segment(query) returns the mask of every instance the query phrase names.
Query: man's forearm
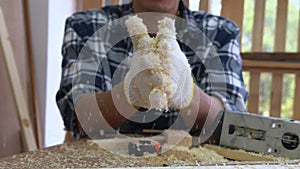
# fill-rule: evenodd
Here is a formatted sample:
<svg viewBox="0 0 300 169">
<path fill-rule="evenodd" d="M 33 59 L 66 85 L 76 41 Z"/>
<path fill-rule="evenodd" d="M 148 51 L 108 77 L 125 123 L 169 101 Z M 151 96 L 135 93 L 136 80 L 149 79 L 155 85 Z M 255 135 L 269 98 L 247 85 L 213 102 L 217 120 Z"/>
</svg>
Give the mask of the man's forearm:
<svg viewBox="0 0 300 169">
<path fill-rule="evenodd" d="M 181 111 L 181 115 L 185 121 L 192 129 L 201 131 L 203 128 L 208 129 L 209 129 L 213 128 L 215 123 L 216 123 L 216 118 L 220 112 L 224 109 L 224 106 L 222 102 L 217 98 L 213 96 L 211 96 L 202 91 L 199 87 L 195 86 L 194 94 L 193 99 L 190 105 L 186 108 L 182 110 Z"/>
<path fill-rule="evenodd" d="M 137 110 L 127 102 L 124 92 L 123 85 L 122 83 L 114 87 L 111 91 L 110 91 L 87 95 L 80 98 L 76 105 L 76 114 L 79 121 L 84 130 L 90 132 L 96 132 L 101 130 L 108 131 L 110 130 L 113 131 L 120 127 L 126 120 L 134 114 Z M 194 95 L 193 99 L 190 105 L 186 108 L 180 111 L 183 118 L 186 123 L 192 128 L 200 131 L 204 126 L 207 130 L 214 126 L 215 120 L 220 111 L 224 109 L 223 103 L 216 97 L 210 96 L 205 93 L 199 88 L 195 85 Z"/>
<path fill-rule="evenodd" d="M 92 132 L 97 132 L 101 130 L 107 131 L 111 130 L 112 131 L 118 128 L 132 115 L 137 111 L 127 102 L 125 97 L 123 87 L 123 83 L 122 83 L 115 86 L 111 91 L 101 92 L 93 94 L 89 94 L 84 96 L 80 98 L 76 105 L 76 114 L 79 122 L 83 128 L 87 133 Z"/>
</svg>

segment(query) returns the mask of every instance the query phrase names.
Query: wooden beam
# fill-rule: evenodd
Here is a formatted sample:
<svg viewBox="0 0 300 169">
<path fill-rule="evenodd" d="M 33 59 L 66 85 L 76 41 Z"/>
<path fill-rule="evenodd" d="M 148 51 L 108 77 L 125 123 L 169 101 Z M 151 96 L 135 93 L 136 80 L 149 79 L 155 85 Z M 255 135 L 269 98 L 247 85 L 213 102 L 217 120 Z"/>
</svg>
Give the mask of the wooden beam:
<svg viewBox="0 0 300 169">
<path fill-rule="evenodd" d="M 243 60 L 243 65 L 244 67 L 253 68 L 265 68 L 274 69 L 291 70 L 300 70 L 300 63 L 291 62 L 287 62 L 269 61 L 261 61 L 247 60 Z"/>
<path fill-rule="evenodd" d="M 272 53 L 252 52 L 250 53 L 241 53 L 241 54 L 243 61 L 243 69 L 248 71 L 263 72 L 281 72 L 292 73 L 296 73 L 300 71 L 300 62 L 299 64 L 300 58 L 300 53 L 286 53 L 280 52 Z"/>
<path fill-rule="evenodd" d="M 252 51 L 258 52 L 262 51 L 262 49 L 263 43 L 262 45 L 263 39 L 263 35 L 264 23 L 265 5 L 265 0 L 256 0 L 255 3 L 254 20 L 254 22 L 252 34 L 253 39 L 252 42 Z"/>
<path fill-rule="evenodd" d="M 3 55 L 4 60 L 5 64 L 7 70 L 10 83 L 12 88 L 12 92 L 14 97 L 14 99 L 18 113 L 18 116 L 21 128 L 21 133 L 25 143 L 25 151 L 37 150 L 37 146 L 34 134 L 31 120 L 29 116 L 29 110 L 23 92 L 19 75 L 16 65 L 15 60 L 15 56 L 14 56 L 7 29 L 6 24 L 2 10 L 1 6 L 0 8 L 0 28 L 1 26 L 0 33 L 0 51 Z"/>
<path fill-rule="evenodd" d="M 299 62 L 300 60 L 300 52 L 296 53 L 277 52 L 273 53 L 259 52 L 250 52 L 248 53 L 241 53 L 242 59 L 251 60 L 271 61 L 281 61 L 292 62 L 294 61 Z"/>
<path fill-rule="evenodd" d="M 300 70 L 286 69 L 283 70 L 281 69 L 268 68 L 262 67 L 244 67 L 243 65 L 243 71 L 247 72 L 260 73 L 266 72 L 267 73 L 280 73 L 284 72 L 285 73 L 289 73 L 293 74 L 296 73 L 300 73 Z"/>
</svg>

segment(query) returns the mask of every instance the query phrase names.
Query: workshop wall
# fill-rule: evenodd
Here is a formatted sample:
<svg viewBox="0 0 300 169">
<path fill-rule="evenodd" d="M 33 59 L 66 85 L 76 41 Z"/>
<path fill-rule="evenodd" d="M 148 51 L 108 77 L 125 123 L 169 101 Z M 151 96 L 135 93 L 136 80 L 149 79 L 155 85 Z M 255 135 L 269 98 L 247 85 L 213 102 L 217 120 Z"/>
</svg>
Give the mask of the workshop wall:
<svg viewBox="0 0 300 169">
<path fill-rule="evenodd" d="M 10 37 L 10 41 L 12 45 L 13 50 L 18 71 L 20 76 L 21 84 L 22 85 L 25 98 L 29 106 L 29 110 L 31 117 L 33 117 L 32 96 L 29 68 L 28 58 L 28 54 L 26 42 L 26 36 L 25 31 L 23 1 L 17 0 L 1 0 L 0 5 L 2 8 Z M 1 88 L 0 100 L 0 158 L 21 152 L 22 148 L 20 134 L 20 127 L 18 122 L 17 113 L 13 99 L 13 95 L 9 81 L 8 76 L 8 72 L 6 71 L 2 52 L 0 54 L 0 90 Z M 0 29 L 3 25 L 0 25 Z"/>
</svg>

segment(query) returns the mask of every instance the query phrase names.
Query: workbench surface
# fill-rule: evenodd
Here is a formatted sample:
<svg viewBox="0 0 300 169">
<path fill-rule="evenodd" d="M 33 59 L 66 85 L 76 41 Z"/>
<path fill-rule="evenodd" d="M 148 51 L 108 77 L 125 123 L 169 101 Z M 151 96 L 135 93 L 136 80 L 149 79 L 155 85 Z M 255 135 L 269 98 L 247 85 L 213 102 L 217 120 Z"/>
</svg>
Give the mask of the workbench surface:
<svg viewBox="0 0 300 169">
<path fill-rule="evenodd" d="M 230 161 L 221 158 L 217 158 L 218 163 L 212 159 L 208 158 L 202 161 L 198 159 L 195 155 L 190 156 L 186 154 L 182 153 L 175 155 L 168 154 L 160 156 L 142 157 L 132 157 L 120 156 L 106 151 L 100 148 L 97 148 L 97 144 L 91 144 L 91 141 L 86 140 L 75 142 L 62 144 L 51 147 L 29 152 L 24 153 L 1 159 L 0 160 L 0 168 L 103 168 L 107 167 L 109 168 L 132 167 L 168 167 L 172 168 L 180 166 L 179 168 L 185 166 L 185 168 L 193 167 L 211 167 L 215 168 L 227 166 L 234 166 L 240 168 L 240 166 L 247 166 L 251 165 L 251 169 L 255 166 L 265 166 L 264 168 L 272 167 L 287 168 L 295 167 L 300 168 L 300 160 L 274 162 L 242 162 Z"/>
</svg>

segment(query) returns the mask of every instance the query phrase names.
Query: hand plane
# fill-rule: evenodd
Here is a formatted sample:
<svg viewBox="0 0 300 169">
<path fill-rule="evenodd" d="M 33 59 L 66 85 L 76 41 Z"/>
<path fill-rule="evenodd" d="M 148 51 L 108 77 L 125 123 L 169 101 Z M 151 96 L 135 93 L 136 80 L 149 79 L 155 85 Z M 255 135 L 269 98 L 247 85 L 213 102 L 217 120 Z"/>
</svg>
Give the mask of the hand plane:
<svg viewBox="0 0 300 169">
<path fill-rule="evenodd" d="M 300 128 L 300 122 L 296 121 L 279 118 L 272 117 L 268 117 L 260 115 L 248 113 L 234 112 L 224 112 L 223 116 L 221 133 L 219 143 L 222 146 L 250 151 L 260 153 L 283 157 L 287 157 L 291 159 L 300 159 L 300 148 L 299 144 Z"/>
</svg>

